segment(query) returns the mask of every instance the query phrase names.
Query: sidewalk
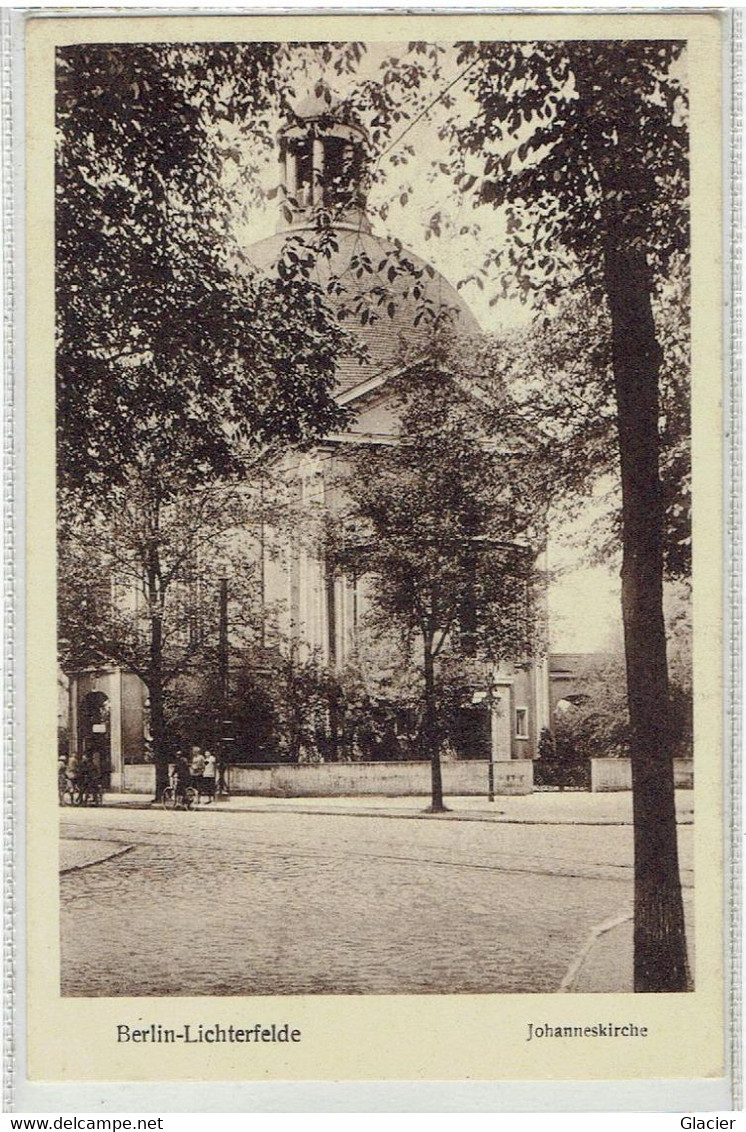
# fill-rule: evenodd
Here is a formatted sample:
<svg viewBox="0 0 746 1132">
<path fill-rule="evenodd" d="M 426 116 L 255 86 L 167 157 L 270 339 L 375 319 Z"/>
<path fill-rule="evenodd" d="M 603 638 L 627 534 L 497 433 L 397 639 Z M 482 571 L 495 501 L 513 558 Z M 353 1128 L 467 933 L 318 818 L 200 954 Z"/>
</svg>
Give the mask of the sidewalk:
<svg viewBox="0 0 746 1132">
<path fill-rule="evenodd" d="M 585 948 L 572 964 L 561 989 L 564 993 L 632 993 L 634 989 L 633 968 L 633 919 L 631 913 L 599 927 L 588 940 Z M 686 889 L 682 892 L 686 928 L 687 946 L 690 972 L 695 970 L 694 892 Z"/>
<path fill-rule="evenodd" d="M 632 825 L 632 792 L 599 793 L 556 791 L 519 796 L 497 796 L 493 804 L 484 797 L 449 797 L 444 800 L 449 812 L 434 815 L 426 812 L 429 801 L 426 797 L 386 797 L 376 796 L 277 798 L 253 796 L 234 796 L 199 808 L 201 813 L 248 812 L 368 817 L 441 821 L 473 821 L 547 825 L 558 824 L 591 825 Z M 143 809 L 152 809 L 153 803 L 147 795 L 105 794 L 104 806 Z M 688 789 L 676 793 L 678 824 L 693 825 L 694 793 Z"/>
</svg>

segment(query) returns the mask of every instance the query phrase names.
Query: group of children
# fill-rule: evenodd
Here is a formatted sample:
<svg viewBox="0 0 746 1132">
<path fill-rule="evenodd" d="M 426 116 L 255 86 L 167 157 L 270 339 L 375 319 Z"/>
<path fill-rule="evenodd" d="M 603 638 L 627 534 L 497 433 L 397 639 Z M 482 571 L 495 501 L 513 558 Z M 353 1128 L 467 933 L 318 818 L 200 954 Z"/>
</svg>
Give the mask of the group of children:
<svg viewBox="0 0 746 1132">
<path fill-rule="evenodd" d="M 182 751 L 177 751 L 171 769 L 171 780 L 177 792 L 181 794 L 190 786 L 194 788 L 200 796 L 206 797 L 209 803 L 214 801 L 216 792 L 217 765 L 215 756 L 208 750 L 202 751 L 198 748 L 193 748 L 190 761 L 186 758 Z"/>
<path fill-rule="evenodd" d="M 176 752 L 174 761 L 170 768 L 171 782 L 181 795 L 190 786 L 210 802 L 215 800 L 217 779 L 217 764 L 215 756 L 208 750 L 203 751 L 194 747 L 189 761 L 181 751 Z M 101 789 L 101 757 L 98 752 L 85 750 L 80 757 L 73 754 L 68 756 L 60 755 L 58 761 L 58 790 L 60 801 L 64 801 L 68 792 L 79 795 L 81 800 L 89 794 L 99 796 Z"/>
<path fill-rule="evenodd" d="M 58 791 L 60 802 L 64 801 L 67 791 L 80 801 L 85 801 L 89 796 L 93 801 L 101 795 L 101 757 L 98 751 L 84 750 L 79 758 L 74 753 L 67 756 L 60 754 L 58 761 Z"/>
</svg>

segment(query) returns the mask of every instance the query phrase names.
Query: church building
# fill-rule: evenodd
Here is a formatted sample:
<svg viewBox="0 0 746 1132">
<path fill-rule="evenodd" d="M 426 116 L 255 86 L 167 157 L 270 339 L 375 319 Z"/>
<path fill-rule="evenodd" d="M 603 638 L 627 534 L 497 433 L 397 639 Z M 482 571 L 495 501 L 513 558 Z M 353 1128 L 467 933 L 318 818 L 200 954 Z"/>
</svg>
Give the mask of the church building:
<svg viewBox="0 0 746 1132">
<path fill-rule="evenodd" d="M 335 507 L 335 477 L 351 445 L 376 447 L 397 444 L 399 422 L 389 383 L 426 342 L 427 329 L 415 316 L 424 303 L 434 310 L 446 309 L 458 333 L 476 339 L 481 333 L 477 321 L 455 288 L 420 257 L 374 232 L 366 209 L 365 181 L 367 142 L 363 128 L 324 96 L 304 101 L 277 137 L 283 190 L 277 233 L 245 250 L 248 258 L 259 272 L 273 272 L 289 240 L 313 240 L 322 209 L 334 244 L 330 255 L 318 259 L 317 273 L 342 281 L 336 301 L 356 313 L 346 323 L 366 346 L 363 362 L 354 352 L 338 361 L 336 399 L 351 412 L 351 423 L 345 431 L 329 435 L 311 451 L 288 460 L 288 473 L 297 477 L 298 496 L 316 510 Z M 331 670 L 342 668 L 356 650 L 367 610 L 366 579 L 331 568 L 323 547 L 301 541 L 272 544 L 271 530 L 261 541 L 262 600 L 276 612 L 278 635 L 294 640 Z M 489 695 L 475 691 L 472 706 L 464 712 L 463 742 L 450 757 L 501 762 L 535 759 L 541 730 L 550 726 L 550 676 L 548 658 L 541 657 L 529 663 L 493 670 Z M 111 789 L 131 789 L 136 776 L 127 773 L 128 763 L 141 774 L 146 742 L 146 689 L 134 675 L 106 666 L 70 674 L 70 739 L 73 750 L 99 748 L 110 771 L 105 785 Z M 367 320 L 360 312 L 379 304 L 381 275 L 396 298 L 388 313 Z M 398 275 L 388 267 L 404 260 L 409 270 Z"/>
</svg>

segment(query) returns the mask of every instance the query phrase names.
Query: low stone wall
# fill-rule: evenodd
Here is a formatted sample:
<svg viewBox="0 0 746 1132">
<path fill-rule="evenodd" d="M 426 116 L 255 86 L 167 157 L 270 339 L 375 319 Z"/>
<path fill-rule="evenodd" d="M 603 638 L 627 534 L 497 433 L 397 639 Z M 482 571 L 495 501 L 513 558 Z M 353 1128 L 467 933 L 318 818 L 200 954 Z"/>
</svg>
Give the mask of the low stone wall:
<svg viewBox="0 0 746 1132">
<path fill-rule="evenodd" d="M 426 762 L 267 764 L 229 766 L 227 773 L 227 783 L 230 794 L 276 797 L 322 797 L 372 795 L 385 796 L 429 796 L 431 787 L 430 765 Z M 486 796 L 488 792 L 488 762 L 479 760 L 442 763 L 444 795 Z M 533 788 L 533 764 L 531 760 L 504 760 L 493 764 L 495 794 L 529 794 Z M 154 789 L 154 767 L 147 765 L 128 765 L 124 772 L 124 793 L 152 793 Z"/>
<path fill-rule="evenodd" d="M 281 797 L 308 797 L 376 795 L 391 796 L 428 796 L 431 788 L 431 770 L 428 762 L 332 763 L 319 764 L 234 766 L 229 769 L 228 787 L 231 793 Z M 486 795 L 488 791 L 488 762 L 472 760 L 442 764 L 443 790 L 446 795 Z M 494 763 L 495 792 L 503 794 L 529 794 L 533 787 L 533 763 L 529 760 L 508 760 Z"/>
<path fill-rule="evenodd" d="M 121 792 L 125 793 L 146 794 L 153 795 L 155 788 L 155 767 L 151 764 L 125 764 L 123 768 Z"/>
<path fill-rule="evenodd" d="M 607 792 L 631 790 L 632 786 L 631 764 L 629 759 L 599 758 L 591 760 L 591 792 Z M 694 784 L 693 759 L 674 759 L 674 784 L 677 789 L 692 789 Z"/>
</svg>

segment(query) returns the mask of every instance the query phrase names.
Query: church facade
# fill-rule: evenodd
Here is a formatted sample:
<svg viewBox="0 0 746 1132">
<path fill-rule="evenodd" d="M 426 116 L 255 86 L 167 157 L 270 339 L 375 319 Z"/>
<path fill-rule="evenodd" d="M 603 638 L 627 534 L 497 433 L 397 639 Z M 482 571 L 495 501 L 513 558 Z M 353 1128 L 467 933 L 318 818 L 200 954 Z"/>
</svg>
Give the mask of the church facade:
<svg viewBox="0 0 746 1132">
<path fill-rule="evenodd" d="M 425 302 L 435 309 L 447 309 L 454 325 L 466 338 L 480 335 L 478 323 L 453 286 L 417 256 L 373 232 L 366 210 L 364 179 L 366 143 L 364 131 L 324 98 L 307 100 L 278 136 L 284 201 L 276 234 L 247 249 L 247 256 L 258 272 L 273 272 L 289 241 L 313 237 L 320 209 L 325 212 L 332 239 L 330 252 L 318 263 L 317 272 L 343 281 L 336 301 L 359 313 L 380 303 L 380 273 L 386 272 L 386 287 L 396 293 L 390 316 L 355 320 L 355 332 L 365 343 L 364 361 L 353 352 L 338 361 L 336 399 L 351 412 L 351 424 L 343 432 L 329 435 L 311 452 L 287 458 L 285 468 L 302 506 L 320 515 L 338 506 L 336 481 L 351 446 L 396 446 L 400 424 L 390 385 L 424 341 L 424 330 L 416 325 L 415 310 Z M 304 655 L 313 655 L 330 671 L 340 671 L 358 653 L 369 604 L 366 579 L 332 566 L 321 542 L 281 539 L 268 529 L 250 553 L 260 554 L 261 600 L 275 619 L 278 637 L 295 643 Z M 98 750 L 109 790 L 125 790 L 143 773 L 148 742 L 146 689 L 135 675 L 106 665 L 69 674 L 69 744 L 73 751 Z M 551 726 L 550 664 L 546 656 L 526 663 L 495 668 L 489 674 L 487 691 L 475 687 L 472 702 L 462 713 L 460 739 L 449 757 L 505 763 L 536 758 L 541 731 Z M 408 271 L 398 275 L 387 268 L 405 258 Z M 138 775 L 127 774 L 128 765 L 138 768 Z"/>
</svg>

